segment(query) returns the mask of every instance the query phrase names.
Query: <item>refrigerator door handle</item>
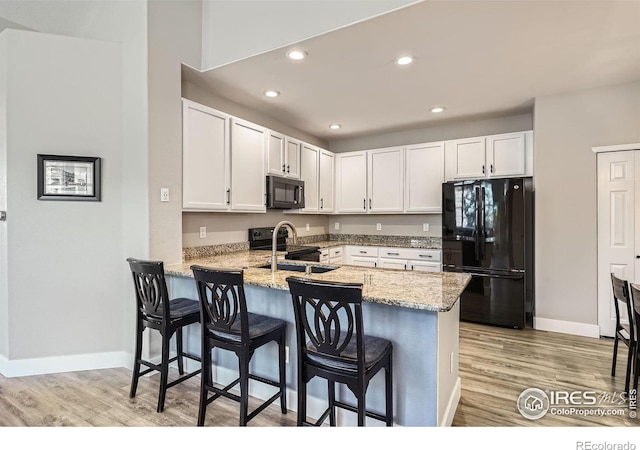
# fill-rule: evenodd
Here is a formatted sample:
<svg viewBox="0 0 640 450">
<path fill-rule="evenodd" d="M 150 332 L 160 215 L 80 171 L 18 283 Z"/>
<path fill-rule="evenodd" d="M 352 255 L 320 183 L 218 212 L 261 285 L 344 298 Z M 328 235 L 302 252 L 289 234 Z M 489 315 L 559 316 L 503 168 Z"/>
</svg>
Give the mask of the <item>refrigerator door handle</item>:
<svg viewBox="0 0 640 450">
<path fill-rule="evenodd" d="M 474 187 L 475 193 L 475 222 L 474 239 L 475 257 L 477 261 L 481 261 L 480 236 L 481 229 L 480 224 L 480 209 L 481 211 L 480 202 L 480 189 L 479 185 Z"/>
<path fill-rule="evenodd" d="M 479 224 L 480 244 L 480 255 L 481 259 L 484 259 L 486 252 L 486 238 L 485 234 L 486 226 L 485 195 L 485 188 L 483 185 L 480 189 L 480 211 L 481 219 Z"/>
</svg>

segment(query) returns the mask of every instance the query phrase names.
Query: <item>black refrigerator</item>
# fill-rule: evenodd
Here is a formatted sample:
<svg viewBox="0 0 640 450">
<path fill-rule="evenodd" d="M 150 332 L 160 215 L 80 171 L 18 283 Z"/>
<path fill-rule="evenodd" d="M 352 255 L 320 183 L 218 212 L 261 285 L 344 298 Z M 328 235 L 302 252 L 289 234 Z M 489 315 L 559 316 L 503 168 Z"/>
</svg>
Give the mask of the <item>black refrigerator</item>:
<svg viewBox="0 0 640 450">
<path fill-rule="evenodd" d="M 443 183 L 442 249 L 443 272 L 467 272 L 473 277 L 460 298 L 460 320 L 500 326 L 519 328 L 532 327 L 534 310 L 533 255 L 533 221 L 534 207 L 532 181 L 531 177 L 497 179 L 469 180 Z"/>
</svg>

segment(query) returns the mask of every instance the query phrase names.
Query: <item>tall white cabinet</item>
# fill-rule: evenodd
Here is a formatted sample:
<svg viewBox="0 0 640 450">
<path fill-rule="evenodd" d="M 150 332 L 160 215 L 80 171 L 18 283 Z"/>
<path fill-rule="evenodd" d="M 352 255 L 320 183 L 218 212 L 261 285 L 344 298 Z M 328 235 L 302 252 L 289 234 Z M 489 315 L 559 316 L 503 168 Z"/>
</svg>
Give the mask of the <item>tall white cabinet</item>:
<svg viewBox="0 0 640 450">
<path fill-rule="evenodd" d="M 266 212 L 266 201 L 265 168 L 264 164 L 266 137 L 266 129 L 252 123 L 232 117 L 231 122 L 231 185 L 229 196 L 231 209 L 237 211 Z"/>
</svg>

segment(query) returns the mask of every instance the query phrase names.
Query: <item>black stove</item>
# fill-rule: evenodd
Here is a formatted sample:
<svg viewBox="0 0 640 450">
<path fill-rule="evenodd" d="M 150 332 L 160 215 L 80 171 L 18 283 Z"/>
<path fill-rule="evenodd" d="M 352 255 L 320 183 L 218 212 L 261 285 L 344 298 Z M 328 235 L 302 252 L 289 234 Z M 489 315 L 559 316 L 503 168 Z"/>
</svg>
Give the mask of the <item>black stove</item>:
<svg viewBox="0 0 640 450">
<path fill-rule="evenodd" d="M 295 245 L 287 245 L 286 241 L 289 235 L 288 228 L 283 227 L 278 230 L 278 235 L 276 239 L 276 251 L 286 251 L 285 259 L 294 260 L 301 260 L 319 262 L 320 256 L 319 247 Z M 260 228 L 251 228 L 248 231 L 249 245 L 250 250 L 272 250 L 274 229 L 276 227 L 264 227 Z"/>
</svg>

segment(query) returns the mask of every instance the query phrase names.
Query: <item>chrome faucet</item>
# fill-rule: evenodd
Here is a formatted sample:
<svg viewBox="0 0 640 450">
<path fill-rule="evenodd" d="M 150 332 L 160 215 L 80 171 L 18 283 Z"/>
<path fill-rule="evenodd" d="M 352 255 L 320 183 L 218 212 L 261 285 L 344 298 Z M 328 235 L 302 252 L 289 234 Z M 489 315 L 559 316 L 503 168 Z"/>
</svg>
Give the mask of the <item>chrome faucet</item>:
<svg viewBox="0 0 640 450">
<path fill-rule="evenodd" d="M 287 221 L 281 221 L 275 226 L 273 234 L 272 243 L 272 249 L 271 268 L 272 274 L 277 271 L 277 263 L 276 256 L 277 244 L 277 240 L 278 232 L 281 227 L 286 225 L 292 230 L 293 234 L 293 243 L 296 244 L 297 236 L 297 232 L 295 226 L 291 222 Z"/>
</svg>

